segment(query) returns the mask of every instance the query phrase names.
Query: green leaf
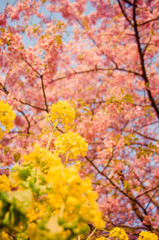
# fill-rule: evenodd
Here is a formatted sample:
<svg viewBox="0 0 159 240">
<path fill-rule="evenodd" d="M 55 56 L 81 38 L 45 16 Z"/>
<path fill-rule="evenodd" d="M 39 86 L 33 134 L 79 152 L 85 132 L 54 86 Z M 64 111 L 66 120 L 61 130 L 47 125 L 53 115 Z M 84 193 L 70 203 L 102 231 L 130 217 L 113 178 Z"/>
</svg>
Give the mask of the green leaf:
<svg viewBox="0 0 159 240">
<path fill-rule="evenodd" d="M 25 213 L 28 209 L 30 206 L 32 202 L 32 191 L 29 189 L 23 191 L 19 191 L 9 192 L 8 194 L 8 198 L 12 204 L 12 201 L 16 206 L 16 208 L 20 209 L 20 211 Z"/>
<path fill-rule="evenodd" d="M 123 97 L 123 101 L 124 100 L 129 103 L 132 103 L 133 105 L 134 101 L 131 95 L 127 94 Z"/>
<path fill-rule="evenodd" d="M 46 226 L 50 231 L 52 234 L 61 233 L 63 229 L 60 225 L 59 227 L 58 220 L 58 216 L 52 216 L 46 225 Z"/>
<path fill-rule="evenodd" d="M 19 170 L 19 177 L 23 180 L 25 181 L 28 177 L 29 176 L 31 175 L 31 171 L 30 168 L 23 168 Z"/>
</svg>

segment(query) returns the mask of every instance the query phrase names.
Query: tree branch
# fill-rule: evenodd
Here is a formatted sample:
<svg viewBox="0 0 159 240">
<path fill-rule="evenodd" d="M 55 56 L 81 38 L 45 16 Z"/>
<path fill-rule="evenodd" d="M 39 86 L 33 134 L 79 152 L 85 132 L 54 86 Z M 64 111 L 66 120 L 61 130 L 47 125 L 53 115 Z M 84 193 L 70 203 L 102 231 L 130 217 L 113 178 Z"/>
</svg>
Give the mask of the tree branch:
<svg viewBox="0 0 159 240">
<path fill-rule="evenodd" d="M 49 112 L 48 107 L 46 96 L 44 83 L 43 78 L 43 74 L 40 74 L 29 62 L 25 59 L 23 60 L 31 67 L 33 71 L 37 73 L 38 77 L 42 80 L 41 81 L 42 88 L 44 100 L 46 108 L 46 111 Z"/>
<path fill-rule="evenodd" d="M 134 75 L 139 76 L 141 77 L 142 75 L 135 71 L 135 72 L 131 70 L 127 70 L 123 68 L 119 68 L 118 66 L 115 68 L 102 68 L 98 67 L 94 69 L 90 69 L 77 72 L 77 71 L 73 73 L 71 73 L 69 74 L 70 78 L 71 76 L 83 74 L 88 73 L 100 71 L 121 71 L 134 74 Z M 65 75 L 64 76 L 56 78 L 56 79 L 51 80 L 48 84 L 50 84 L 54 82 L 59 81 L 68 77 L 69 76 Z"/>
<path fill-rule="evenodd" d="M 44 100 L 46 108 L 46 111 L 49 112 L 48 107 L 46 96 L 44 83 L 43 79 L 43 75 L 40 76 L 42 88 Z"/>
<path fill-rule="evenodd" d="M 28 62 L 25 58 L 24 60 L 30 67 L 33 71 L 37 73 L 38 77 L 41 77 L 41 74 Z"/>
<path fill-rule="evenodd" d="M 138 214 L 139 209 L 137 208 L 136 204 L 140 207 L 145 215 L 147 215 L 147 212 L 140 203 L 141 202 L 139 202 L 131 195 L 125 192 L 121 189 L 120 190 L 119 186 L 114 183 L 111 178 L 110 178 L 101 171 L 98 168 L 87 156 L 85 157 L 88 162 L 96 169 L 96 171 L 106 178 L 110 183 L 111 185 L 115 187 L 116 191 L 117 190 L 125 196 L 132 202 L 133 208 L 137 215 L 138 217 L 139 212 Z M 139 218 L 142 222 L 144 218 L 144 217 L 140 212 L 140 218 Z"/>
<path fill-rule="evenodd" d="M 9 93 L 5 86 L 1 83 L 0 82 L 1 89 L 0 90 L 3 91 L 7 96 Z"/>
<path fill-rule="evenodd" d="M 147 193 L 148 193 L 155 190 L 159 188 L 159 185 L 155 187 L 148 190 L 143 193 L 138 195 L 135 199 L 136 199 L 146 194 Z"/>
<path fill-rule="evenodd" d="M 133 13 L 134 28 L 136 40 L 139 54 L 140 58 L 141 67 L 142 71 L 142 76 L 145 82 L 145 87 L 150 101 L 152 106 L 154 109 L 159 120 L 159 110 L 152 95 L 150 90 L 149 87 L 150 86 L 146 71 L 145 66 L 144 59 L 141 47 L 139 34 L 138 29 L 138 27 L 136 19 L 136 0 L 134 0 Z"/>
<path fill-rule="evenodd" d="M 22 110 L 18 110 L 25 118 L 27 122 L 28 125 L 27 130 L 27 134 L 30 134 L 29 130 L 30 130 L 31 125 L 29 120 L 27 116 Z"/>
<path fill-rule="evenodd" d="M 121 0 L 117 0 L 119 4 L 119 6 L 122 12 L 126 19 L 129 23 L 132 27 L 133 25 L 133 24 L 126 14 L 124 10 L 120 1 Z"/>
<path fill-rule="evenodd" d="M 134 130 L 134 132 L 143 137 L 150 140 L 155 141 L 159 141 L 157 139 L 147 136 L 139 132 Z"/>
<path fill-rule="evenodd" d="M 34 106 L 34 105 L 30 103 L 24 102 L 20 100 L 19 102 L 22 104 L 27 105 L 34 108 L 42 111 L 46 111 L 47 113 L 47 109 L 41 108 L 37 106 Z"/>
<path fill-rule="evenodd" d="M 148 20 L 142 23 L 139 23 L 138 26 L 142 26 L 149 23 L 154 21 L 159 20 L 159 16 L 153 19 Z"/>
<path fill-rule="evenodd" d="M 134 4 L 127 0 L 123 0 L 123 2 L 124 2 L 131 5 L 132 7 Z"/>
</svg>

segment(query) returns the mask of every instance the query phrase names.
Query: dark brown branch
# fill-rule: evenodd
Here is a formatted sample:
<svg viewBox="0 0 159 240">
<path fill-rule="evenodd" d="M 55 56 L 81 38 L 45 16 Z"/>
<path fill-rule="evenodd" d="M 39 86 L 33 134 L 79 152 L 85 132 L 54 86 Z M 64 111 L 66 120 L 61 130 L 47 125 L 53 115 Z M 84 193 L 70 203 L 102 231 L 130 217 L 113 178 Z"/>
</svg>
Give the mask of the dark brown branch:
<svg viewBox="0 0 159 240">
<path fill-rule="evenodd" d="M 125 72 L 134 74 L 134 75 L 142 77 L 140 76 L 143 76 L 139 73 L 135 71 L 129 70 L 122 68 L 116 67 L 118 68 L 112 70 L 117 70 Z"/>
<path fill-rule="evenodd" d="M 159 16 L 153 19 L 148 20 L 142 23 L 139 23 L 138 26 L 142 26 L 151 22 L 159 20 Z"/>
<path fill-rule="evenodd" d="M 157 188 L 155 192 L 152 196 L 151 196 L 149 201 L 145 209 L 147 209 L 152 201 L 154 203 L 153 199 L 155 196 L 159 191 Z M 159 210 L 159 205 L 157 206 L 158 208 Z M 156 204 L 155 205 L 156 207 Z"/>
<path fill-rule="evenodd" d="M 121 189 L 120 190 L 119 186 L 114 183 L 111 178 L 110 178 L 101 171 L 98 168 L 93 162 L 94 161 L 91 161 L 87 156 L 85 157 L 88 162 L 94 167 L 96 171 L 106 178 L 110 183 L 111 185 L 115 187 L 116 191 L 117 190 L 125 196 L 132 202 L 135 213 L 136 211 L 137 216 L 139 213 L 137 214 L 137 213 L 139 210 L 136 205 L 137 204 L 142 210 L 145 215 L 147 215 L 147 212 L 140 203 L 141 202 L 138 202 L 129 192 L 129 194 L 125 192 Z M 141 212 L 140 214 L 140 219 L 142 222 L 144 218 L 143 214 L 141 218 Z"/>
<path fill-rule="evenodd" d="M 136 199 L 144 195 L 145 195 L 145 194 L 157 189 L 158 187 L 159 189 L 159 185 L 155 187 L 146 191 L 143 193 L 137 196 Z"/>
<path fill-rule="evenodd" d="M 113 224 L 112 222 L 113 226 L 117 226 L 122 228 L 126 228 L 140 230 L 144 230 L 142 229 L 147 230 L 147 228 L 143 227 L 134 227 L 125 225 L 117 224 Z"/>
<path fill-rule="evenodd" d="M 154 200 L 156 199 L 152 198 L 154 197 L 150 195 L 148 190 L 148 192 L 145 191 L 144 193 L 139 196 L 139 197 L 146 194 L 146 195 L 150 200 L 151 198 L 151 203 L 152 201 L 154 205 L 159 209 L 159 203 Z M 135 170 L 134 173 L 137 179 L 144 190 L 146 190 L 146 187 L 144 185 L 144 179 L 142 182 L 136 173 L 135 174 Z"/>
<path fill-rule="evenodd" d="M 23 134 L 25 132 L 21 131 L 11 131 L 7 134 Z"/>
<path fill-rule="evenodd" d="M 150 140 L 155 141 L 159 141 L 157 139 L 147 136 L 137 131 L 134 131 L 134 132 L 143 137 Z"/>
<path fill-rule="evenodd" d="M 43 79 L 43 75 L 38 72 L 26 59 L 23 60 L 31 67 L 33 71 L 37 73 L 37 75 L 41 80 L 42 89 L 43 93 L 44 100 L 46 108 L 46 111 L 49 112 L 48 107 L 46 96 L 44 83 Z"/>
<path fill-rule="evenodd" d="M 155 122 L 148 123 L 143 125 L 139 128 L 137 130 L 141 129 L 148 126 L 156 124 L 159 124 L 159 121 L 155 121 Z"/>
<path fill-rule="evenodd" d="M 150 38 L 148 42 L 146 44 L 143 50 L 143 56 L 144 56 L 147 49 L 149 47 L 151 38 Z"/>
<path fill-rule="evenodd" d="M 132 7 L 134 4 L 127 0 L 123 0 L 123 2 L 124 2 L 131 5 Z"/>
<path fill-rule="evenodd" d="M 25 102 L 21 100 L 19 102 L 22 104 L 27 105 L 34 108 L 39 110 L 48 112 L 48 110 L 46 109 L 35 106 L 33 104 Z M 3 89 L 0 89 L 1 90 L 7 95 L 9 94 L 9 92 L 4 85 L 3 86 L 1 82 L 0 85 L 2 88 Z M 15 97 L 14 99 L 17 101 L 18 101 Z"/>
<path fill-rule="evenodd" d="M 19 102 L 22 104 L 27 105 L 34 108 L 42 111 L 46 111 L 47 113 L 47 109 L 41 108 L 37 106 L 35 106 L 30 103 L 24 102 L 20 100 Z"/>
<path fill-rule="evenodd" d="M 145 66 L 144 59 L 141 47 L 139 34 L 138 29 L 138 27 L 136 19 L 136 0 L 134 0 L 133 14 L 134 28 L 136 40 L 139 54 L 140 58 L 141 67 L 142 71 L 142 76 L 145 82 L 145 87 L 150 101 L 152 106 L 154 109 L 159 120 L 159 110 L 152 95 L 150 90 L 149 87 L 150 86 L 146 71 Z"/>
<path fill-rule="evenodd" d="M 43 79 L 43 75 L 40 76 L 42 88 L 44 100 L 46 108 L 46 111 L 49 112 L 48 107 L 46 96 L 44 83 Z"/>
<path fill-rule="evenodd" d="M 41 74 L 28 62 L 25 58 L 24 60 L 30 67 L 33 71 L 37 73 L 38 77 L 41 77 Z"/>
<path fill-rule="evenodd" d="M 30 130 L 31 125 L 29 120 L 27 116 L 22 110 L 18 110 L 25 118 L 27 122 L 28 125 L 27 130 L 27 134 L 30 134 L 29 130 Z"/>
<path fill-rule="evenodd" d="M 83 74 L 88 73 L 100 71 L 121 71 L 134 74 L 134 75 L 139 76 L 141 77 L 142 75 L 135 71 L 135 72 L 131 70 L 127 70 L 123 68 L 119 68 L 118 66 L 115 68 L 98 68 L 98 67 L 94 69 L 90 69 L 77 72 L 71 73 L 69 74 L 70 78 L 71 76 Z M 54 82 L 59 81 L 68 77 L 69 76 L 65 75 L 63 76 L 52 80 L 47 84 L 50 84 Z"/>
<path fill-rule="evenodd" d="M 121 0 L 117 0 L 119 4 L 119 6 L 122 12 L 126 19 L 129 23 L 132 27 L 133 25 L 133 24 L 126 14 L 120 1 Z"/>
<path fill-rule="evenodd" d="M 0 90 L 3 91 L 7 96 L 9 93 L 5 86 L 1 83 L 0 82 L 1 89 Z"/>
</svg>

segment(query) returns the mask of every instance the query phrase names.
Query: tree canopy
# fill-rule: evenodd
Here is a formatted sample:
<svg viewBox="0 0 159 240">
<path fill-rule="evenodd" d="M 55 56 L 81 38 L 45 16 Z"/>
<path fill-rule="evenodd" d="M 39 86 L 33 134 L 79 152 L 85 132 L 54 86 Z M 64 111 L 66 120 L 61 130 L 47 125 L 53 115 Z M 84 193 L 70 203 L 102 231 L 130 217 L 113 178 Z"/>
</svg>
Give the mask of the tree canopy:
<svg viewBox="0 0 159 240">
<path fill-rule="evenodd" d="M 39 197 L 46 193 L 41 185 L 37 190 L 31 181 L 39 174 L 38 181 L 42 181 L 42 174 L 48 173 L 44 183 L 50 184 L 51 179 L 57 189 L 64 184 L 64 188 L 60 187 L 60 191 L 70 192 L 70 202 L 74 207 L 75 201 L 79 198 L 83 207 L 82 212 L 88 211 L 89 215 L 83 219 L 77 208 L 74 214 L 78 215 L 80 227 L 79 233 L 87 231 L 82 221 L 88 222 L 92 233 L 96 227 L 95 213 L 101 218 L 101 211 L 105 223 L 104 227 L 107 231 L 98 230 L 98 234 L 91 235 L 109 239 L 113 238 L 120 228 L 126 231 L 130 239 L 137 239 L 141 231 L 149 231 L 154 234 L 154 240 L 159 233 L 159 139 L 159 10 L 159 0 L 57 0 L 17 0 L 6 5 L 0 15 L 0 88 L 1 92 L 0 111 L 0 130 L 1 143 L 0 154 L 1 166 L 0 171 L 3 183 L 10 187 L 3 189 L 0 198 L 8 207 L 16 200 L 14 214 L 19 216 L 16 223 L 27 218 L 23 211 L 28 207 L 18 208 L 22 198 L 28 196 L 28 205 L 34 193 Z M 58 202 L 57 195 L 50 194 L 50 204 L 63 213 L 62 200 Z M 33 164 L 37 154 L 44 157 L 40 161 L 41 166 L 47 161 L 46 172 L 42 170 L 36 171 L 38 163 Z M 22 195 L 13 196 L 21 178 L 23 185 L 19 191 L 23 191 Z M 53 215 L 47 223 L 47 227 L 51 230 L 51 224 L 58 225 Z M 58 167 L 47 172 L 50 166 L 51 157 L 57 163 Z M 45 211 L 37 201 L 34 208 L 39 208 L 40 219 Z M 78 233 L 77 229 L 72 231 L 71 239 L 77 239 Z M 84 191 L 88 192 L 88 198 L 82 198 L 82 189 L 78 186 L 83 186 Z M 63 223 L 58 227 L 58 232 L 64 225 L 66 231 L 71 229 Z M 107 232 L 111 230 L 117 226 L 116 232 L 109 236 Z M 76 200 L 71 197 L 74 196 L 73 187 L 79 194 Z M 153 239 L 153 234 L 149 238 L 145 235 L 138 239 Z M 91 181 L 94 189 L 98 194 L 98 198 L 93 190 L 88 176 Z M 27 239 L 34 239 L 34 230 L 32 234 Z M 65 234 L 63 239 L 69 239 L 70 235 Z M 43 238 L 38 237 L 35 239 L 47 239 L 43 232 Z M 10 195 L 6 195 L 3 191 L 10 191 Z M 21 234 L 18 239 L 26 239 Z M 100 211 L 94 202 L 97 201 Z M 128 239 L 124 236 L 118 239 Z M 71 182 L 70 189 L 66 188 Z M 36 226 L 28 225 L 32 229 Z M 89 203 L 92 209 L 88 210 Z M 66 216 L 65 223 L 69 221 Z M 55 239 L 60 239 L 57 234 Z M 53 238 L 49 235 L 48 240 Z"/>
</svg>

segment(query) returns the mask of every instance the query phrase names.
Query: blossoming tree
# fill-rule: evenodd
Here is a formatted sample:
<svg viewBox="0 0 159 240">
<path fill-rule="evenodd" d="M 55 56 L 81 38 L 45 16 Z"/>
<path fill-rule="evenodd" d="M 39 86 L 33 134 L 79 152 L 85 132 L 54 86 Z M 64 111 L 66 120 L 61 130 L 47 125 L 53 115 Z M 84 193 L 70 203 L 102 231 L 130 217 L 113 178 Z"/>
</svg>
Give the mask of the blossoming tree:
<svg viewBox="0 0 159 240">
<path fill-rule="evenodd" d="M 143 230 L 150 231 L 159 234 L 159 182 L 158 158 L 159 94 L 158 54 L 159 46 L 159 15 L 158 10 L 159 4 L 157 0 L 150 1 L 138 0 L 80 0 L 76 1 L 62 0 L 17 1 L 13 5 L 7 4 L 0 16 L 0 66 L 0 87 L 2 99 L 8 102 L 13 108 L 16 114 L 15 127 L 1 139 L 1 174 L 8 173 L 7 166 L 31 160 L 33 156 L 29 154 L 35 150 L 34 145 L 38 143 L 41 148 L 48 145 L 50 150 L 56 149 L 63 155 L 67 149 L 76 147 L 76 152 L 70 152 L 65 156 L 61 156 L 64 165 L 75 165 L 75 157 L 80 161 L 80 177 L 91 177 L 94 188 L 98 193 L 98 203 L 103 213 L 105 224 L 105 229 L 109 230 L 113 227 L 121 227 L 125 229 L 131 239 L 137 239 L 137 235 Z M 61 114 L 59 120 L 54 115 L 50 115 L 55 110 L 58 115 L 58 109 L 51 103 L 55 103 L 60 99 L 66 99 L 75 109 L 76 120 L 74 126 L 71 130 L 71 122 L 74 116 L 70 109 L 68 117 Z M 79 144 L 83 136 L 88 144 L 88 152 L 79 156 Z M 9 131 L 11 125 L 7 125 L 1 128 L 0 136 Z M 53 126 L 44 121 L 46 114 L 49 120 L 57 120 Z M 49 137 L 54 126 L 56 140 Z M 76 143 L 75 131 L 81 135 Z M 110 236 L 114 237 L 118 229 Z M 106 232 L 102 236 L 108 237 Z M 63 144 L 64 139 L 67 144 Z M 94 223 L 90 226 L 94 228 Z"/>
</svg>

